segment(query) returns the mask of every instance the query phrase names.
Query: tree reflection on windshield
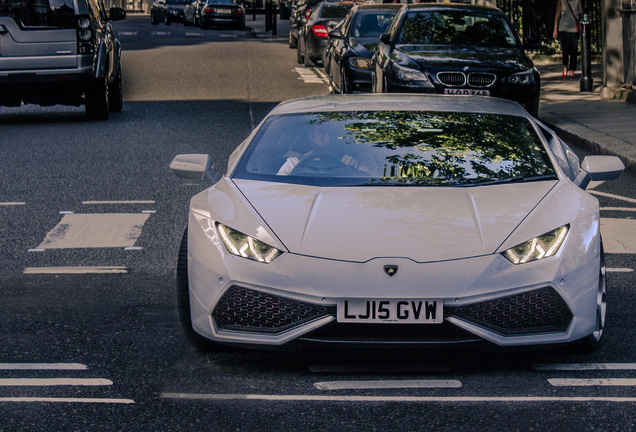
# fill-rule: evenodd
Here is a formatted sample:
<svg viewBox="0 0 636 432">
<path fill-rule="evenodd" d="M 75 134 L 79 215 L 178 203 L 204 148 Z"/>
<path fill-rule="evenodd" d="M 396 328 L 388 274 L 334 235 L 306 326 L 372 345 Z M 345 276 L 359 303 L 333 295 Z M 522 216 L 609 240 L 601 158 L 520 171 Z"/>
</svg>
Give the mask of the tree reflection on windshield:
<svg viewBox="0 0 636 432">
<path fill-rule="evenodd" d="M 404 185 L 467 185 L 502 181 L 539 180 L 556 177 L 555 172 L 539 138 L 529 121 L 521 117 L 473 113 L 395 111 L 370 111 L 366 112 L 326 112 L 286 115 L 273 117 L 251 144 L 247 162 L 241 164 L 250 173 L 243 178 L 252 178 L 256 175 L 274 175 L 285 161 L 272 162 L 272 168 L 266 168 L 267 163 L 279 157 L 294 157 L 303 168 L 297 172 L 291 171 L 283 179 L 277 178 L 273 181 L 313 184 L 322 184 L 317 178 L 330 178 L 329 184 Z M 320 146 L 311 142 L 311 131 L 316 128 L 330 130 L 329 158 L 325 157 L 308 166 L 308 154 L 315 160 Z M 358 163 L 347 163 L 354 158 Z M 345 157 L 348 167 L 344 166 Z"/>
</svg>

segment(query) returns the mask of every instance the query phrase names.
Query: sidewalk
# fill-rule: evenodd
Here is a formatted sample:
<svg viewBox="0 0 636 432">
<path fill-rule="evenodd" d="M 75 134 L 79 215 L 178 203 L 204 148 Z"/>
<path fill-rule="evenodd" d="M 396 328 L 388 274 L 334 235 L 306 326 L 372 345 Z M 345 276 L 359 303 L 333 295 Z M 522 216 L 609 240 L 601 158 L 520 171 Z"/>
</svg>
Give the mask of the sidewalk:
<svg viewBox="0 0 636 432">
<path fill-rule="evenodd" d="M 595 92 L 580 92 L 580 70 L 574 79 L 563 79 L 561 75 L 562 68 L 561 64 L 538 64 L 537 67 L 541 73 L 542 87 L 539 119 L 551 127 L 568 142 L 597 154 L 614 155 L 619 156 L 629 170 L 636 172 L 636 104 L 611 100 L 602 100 L 598 89 L 602 82 L 602 72 L 599 64 L 592 64 L 592 75 Z M 288 40 L 289 20 L 281 20 L 277 18 L 277 35 L 272 36 L 272 31 L 265 32 L 265 19 L 263 14 L 256 15 L 256 21 L 252 20 L 253 16 L 249 10 L 246 16 L 246 25 L 252 28 L 256 37 L 279 40 L 286 44 Z"/>
</svg>

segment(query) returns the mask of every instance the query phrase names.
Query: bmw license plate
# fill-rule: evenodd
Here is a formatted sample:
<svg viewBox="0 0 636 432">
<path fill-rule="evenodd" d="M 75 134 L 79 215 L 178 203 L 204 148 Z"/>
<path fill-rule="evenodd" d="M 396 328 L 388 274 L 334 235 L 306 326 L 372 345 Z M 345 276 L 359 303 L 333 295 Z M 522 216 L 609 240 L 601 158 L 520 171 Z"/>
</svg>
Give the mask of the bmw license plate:
<svg viewBox="0 0 636 432">
<path fill-rule="evenodd" d="M 422 299 L 339 299 L 337 306 L 337 321 L 345 323 L 347 322 L 366 323 L 408 323 L 431 324 L 438 324 L 443 322 L 443 302 L 438 300 Z"/>
<path fill-rule="evenodd" d="M 231 14 L 232 12 L 232 10 L 230 9 L 217 9 L 217 13 L 220 14 Z"/>
<path fill-rule="evenodd" d="M 444 94 L 451 95 L 473 95 L 486 96 L 490 96 L 490 91 L 488 90 L 463 89 L 462 89 L 444 89 Z"/>
</svg>

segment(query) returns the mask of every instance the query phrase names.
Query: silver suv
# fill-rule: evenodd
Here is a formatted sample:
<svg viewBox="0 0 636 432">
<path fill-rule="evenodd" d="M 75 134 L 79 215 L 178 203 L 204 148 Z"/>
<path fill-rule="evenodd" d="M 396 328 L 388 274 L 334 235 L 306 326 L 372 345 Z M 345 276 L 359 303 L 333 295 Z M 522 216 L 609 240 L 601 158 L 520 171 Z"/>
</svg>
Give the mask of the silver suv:
<svg viewBox="0 0 636 432">
<path fill-rule="evenodd" d="M 111 112 L 121 111 L 123 104 L 121 64 L 121 45 L 115 37 L 110 21 L 125 19 L 126 13 L 124 9 L 116 7 L 106 10 L 101 0 L 0 0 L 0 106 L 18 106 L 29 103 L 45 106 L 59 104 L 76 106 L 85 105 L 87 120 L 106 120 Z"/>
</svg>

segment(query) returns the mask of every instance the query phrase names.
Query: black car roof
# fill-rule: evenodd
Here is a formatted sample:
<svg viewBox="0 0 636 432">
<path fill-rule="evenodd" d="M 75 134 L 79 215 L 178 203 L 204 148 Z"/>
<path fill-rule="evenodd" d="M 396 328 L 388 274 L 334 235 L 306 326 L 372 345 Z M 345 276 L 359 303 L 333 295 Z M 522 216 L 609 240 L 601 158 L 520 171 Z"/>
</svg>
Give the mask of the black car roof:
<svg viewBox="0 0 636 432">
<path fill-rule="evenodd" d="M 478 5 L 458 3 L 418 3 L 416 4 L 408 4 L 401 6 L 409 10 L 427 9 L 448 10 L 461 10 L 484 11 L 503 14 L 503 13 L 500 9 L 493 7 Z"/>
</svg>

